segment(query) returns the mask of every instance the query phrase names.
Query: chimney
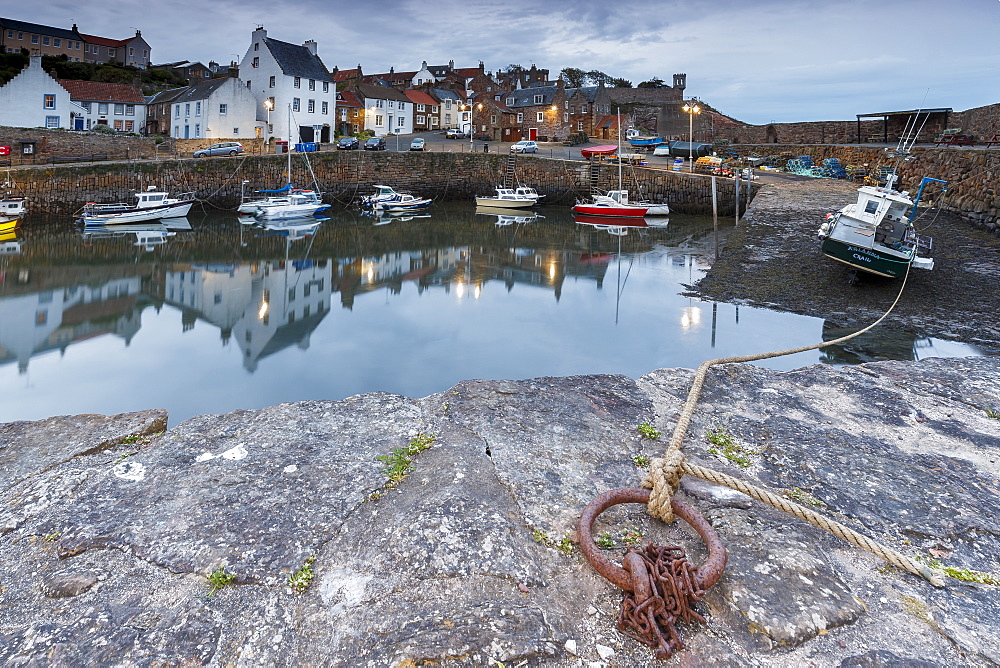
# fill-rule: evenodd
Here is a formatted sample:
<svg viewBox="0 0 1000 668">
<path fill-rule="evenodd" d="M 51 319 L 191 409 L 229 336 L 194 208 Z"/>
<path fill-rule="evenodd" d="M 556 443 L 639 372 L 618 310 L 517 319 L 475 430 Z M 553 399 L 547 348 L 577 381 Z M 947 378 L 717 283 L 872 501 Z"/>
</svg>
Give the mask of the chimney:
<svg viewBox="0 0 1000 668">
<path fill-rule="evenodd" d="M 313 56 L 317 56 L 317 43 L 313 40 L 308 40 L 303 43 L 303 46 L 307 48 Z"/>
</svg>

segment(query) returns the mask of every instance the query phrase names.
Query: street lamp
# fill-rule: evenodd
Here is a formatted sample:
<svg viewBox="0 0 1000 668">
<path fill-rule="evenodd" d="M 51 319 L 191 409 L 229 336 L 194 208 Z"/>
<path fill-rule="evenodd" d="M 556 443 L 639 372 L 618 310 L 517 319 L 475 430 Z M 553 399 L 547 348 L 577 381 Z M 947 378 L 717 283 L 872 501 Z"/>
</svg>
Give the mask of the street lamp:
<svg viewBox="0 0 1000 668">
<path fill-rule="evenodd" d="M 264 102 L 264 106 L 266 110 L 267 114 L 267 132 L 268 136 L 267 141 L 269 144 L 272 132 L 271 130 L 270 114 L 274 106 L 274 102 L 271 98 L 267 98 Z"/>
<path fill-rule="evenodd" d="M 693 101 L 690 103 L 686 103 L 682 108 L 683 111 L 689 115 L 689 171 L 693 173 L 693 116 L 700 113 L 701 111 L 700 107 Z"/>
</svg>

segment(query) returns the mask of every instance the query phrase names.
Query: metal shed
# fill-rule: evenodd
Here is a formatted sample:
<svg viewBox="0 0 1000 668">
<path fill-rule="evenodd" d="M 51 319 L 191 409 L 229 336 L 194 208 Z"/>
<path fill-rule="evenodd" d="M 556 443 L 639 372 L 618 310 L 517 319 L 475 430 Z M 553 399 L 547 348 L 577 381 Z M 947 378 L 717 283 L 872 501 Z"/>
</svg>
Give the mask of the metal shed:
<svg viewBox="0 0 1000 668">
<path fill-rule="evenodd" d="M 857 131 L 858 143 L 892 143 L 896 142 L 909 131 L 911 133 L 919 131 L 918 141 L 931 141 L 948 127 L 948 119 L 953 110 L 949 108 L 935 108 L 933 109 L 917 109 L 901 111 L 893 111 L 862 114 L 857 114 Z M 862 134 L 862 119 L 875 119 L 882 118 L 881 133 L 874 133 Z"/>
</svg>

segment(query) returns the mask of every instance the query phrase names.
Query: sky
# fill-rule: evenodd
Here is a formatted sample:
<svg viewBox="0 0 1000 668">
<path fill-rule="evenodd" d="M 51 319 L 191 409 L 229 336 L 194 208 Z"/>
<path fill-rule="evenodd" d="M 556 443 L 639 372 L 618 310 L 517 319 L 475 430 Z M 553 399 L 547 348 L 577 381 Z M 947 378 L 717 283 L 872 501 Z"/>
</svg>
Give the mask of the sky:
<svg viewBox="0 0 1000 668">
<path fill-rule="evenodd" d="M 554 79 L 566 67 L 600 71 L 636 84 L 657 77 L 669 83 L 674 73 L 687 73 L 686 97 L 700 98 L 725 114 L 747 123 L 853 120 L 856 114 L 946 106 L 958 111 L 1000 102 L 1000 0 L 888 0 L 874 1 L 748 0 L 559 0 L 379 1 L 372 4 L 322 0 L 173 0 L 153 12 L 147 0 L 106 0 L 100 3 L 50 0 L 28 8 L 6 3 L 0 16 L 69 29 L 76 22 L 81 32 L 118 39 L 133 35 L 137 28 L 151 46 L 154 63 L 188 60 L 201 63 L 239 61 L 248 49 L 252 31 L 261 24 L 272 38 L 298 44 L 313 38 L 327 68 L 351 69 L 360 64 L 365 73 L 418 70 L 423 62 L 470 67 L 482 61 L 489 72 L 514 64 L 547 68 Z"/>
</svg>

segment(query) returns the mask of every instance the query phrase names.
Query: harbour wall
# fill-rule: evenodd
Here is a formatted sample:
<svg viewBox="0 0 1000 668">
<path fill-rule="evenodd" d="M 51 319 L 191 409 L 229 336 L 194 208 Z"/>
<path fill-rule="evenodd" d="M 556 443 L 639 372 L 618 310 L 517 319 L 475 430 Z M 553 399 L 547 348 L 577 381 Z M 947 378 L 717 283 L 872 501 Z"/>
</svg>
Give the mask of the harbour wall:
<svg viewBox="0 0 1000 668">
<path fill-rule="evenodd" d="M 87 202 L 133 201 L 132 193 L 153 185 L 173 193 L 192 192 L 209 206 L 232 210 L 240 201 L 242 188 L 249 196 L 255 188 L 273 188 L 286 182 L 287 157 L 278 154 L 195 160 L 136 161 L 11 169 L 11 177 L 20 193 L 30 198 L 32 210 L 55 215 L 70 215 Z M 292 155 L 291 181 L 297 185 L 312 184 L 314 174 L 327 202 L 345 204 L 372 191 L 375 184 L 384 184 L 422 196 L 445 200 L 470 200 L 477 195 L 490 195 L 503 180 L 508 156 L 494 153 L 431 153 L 343 151 L 310 153 L 308 163 L 299 155 Z M 592 185 L 604 190 L 618 188 L 617 165 L 531 156 L 516 158 L 515 171 L 519 182 L 534 186 L 546 196 L 546 204 L 572 205 L 577 199 L 589 193 Z M 656 202 L 668 202 L 677 213 L 703 214 L 712 212 L 712 178 L 703 175 L 671 172 L 663 169 L 624 167 L 623 184 L 631 193 Z M 717 178 L 716 193 L 719 215 L 733 215 L 735 206 L 735 181 Z M 747 189 L 741 186 L 741 210 L 747 205 Z"/>
</svg>

